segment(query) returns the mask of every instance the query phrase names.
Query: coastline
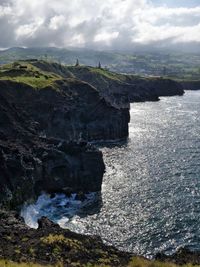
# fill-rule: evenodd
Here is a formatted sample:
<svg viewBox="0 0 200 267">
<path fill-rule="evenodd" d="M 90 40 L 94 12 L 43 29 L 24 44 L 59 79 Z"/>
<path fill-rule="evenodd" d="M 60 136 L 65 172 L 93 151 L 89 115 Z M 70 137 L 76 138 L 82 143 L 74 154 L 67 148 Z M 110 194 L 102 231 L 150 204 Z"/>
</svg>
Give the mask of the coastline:
<svg viewBox="0 0 200 267">
<path fill-rule="evenodd" d="M 46 88 L 47 91 L 34 92 L 29 86 L 22 84 L 19 86 L 11 82 L 1 82 L 2 92 L 2 103 L 1 101 L 2 114 L 9 113 L 9 121 L 11 122 L 8 128 L 3 125 L 1 135 L 1 163 L 2 173 L 5 173 L 5 177 L 11 177 L 9 173 L 13 166 L 10 163 L 10 158 L 14 166 L 12 176 L 13 176 L 19 166 L 27 176 L 27 180 L 31 176 L 37 183 L 33 185 L 23 183 L 20 185 L 21 195 L 18 191 L 12 200 L 13 201 L 6 204 L 8 209 L 17 205 L 21 204 L 31 196 L 32 199 L 38 195 L 42 189 L 50 193 L 57 193 L 62 192 L 68 195 L 75 192 L 83 194 L 89 191 L 100 191 L 103 175 L 105 168 L 102 157 L 102 153 L 92 146 L 88 145 L 86 141 L 106 139 L 119 139 L 128 137 L 128 125 L 130 117 L 127 99 L 133 101 L 147 101 L 151 99 L 155 99 L 155 90 L 152 96 L 143 92 L 147 85 L 140 87 L 124 83 L 122 87 L 131 89 L 131 96 L 125 100 L 124 95 L 119 94 L 123 84 L 117 85 L 115 80 L 113 85 L 118 92 L 117 96 L 115 91 L 105 95 L 105 87 L 99 93 L 98 86 L 94 89 L 94 84 L 91 85 L 85 84 L 86 78 L 83 82 L 65 81 L 59 88 L 60 92 L 52 92 L 52 88 Z M 119 252 L 113 248 L 113 253 L 117 254 L 119 258 L 118 264 L 111 260 L 111 266 L 125 266 L 133 255 L 125 253 Z M 43 230 L 50 230 L 56 226 L 44 218 Z M 92 102 L 93 112 L 86 116 L 89 110 L 87 105 L 80 107 L 80 103 L 89 103 L 86 101 Z M 23 193 L 27 190 L 27 186 L 34 187 L 34 192 L 32 196 L 29 192 Z M 162 88 L 159 80 L 159 86 L 157 90 L 157 95 L 163 96 L 159 93 Z M 173 93 L 167 93 L 170 95 L 176 94 L 181 95 L 179 86 L 178 90 Z M 73 98 L 68 100 L 68 94 L 76 92 L 79 95 L 69 95 Z M 74 116 L 69 118 L 69 105 Z M 45 115 L 45 109 L 49 116 L 49 111 L 54 111 L 50 117 Z M 70 123 L 81 118 L 80 124 Z M 39 132 L 44 132 L 47 137 L 43 137 L 39 136 Z M 64 141 L 62 132 L 69 133 Z M 105 113 L 106 115 L 99 124 L 99 118 Z M 103 248 L 108 252 L 110 248 L 102 244 Z M 87 255 L 87 257 L 81 254 L 80 259 L 92 257 Z M 22 232 L 25 231 L 26 226 L 22 223 Z M 18 184 L 22 176 L 19 176 L 15 183 Z M 86 129 L 82 126 L 87 122 L 89 125 Z M 138 99 L 138 92 L 143 88 L 141 94 Z M 106 128 L 101 128 L 106 120 Z M 19 218 L 11 218 L 16 223 Z M 2 116 L 3 123 L 8 119 Z M 13 184 L 13 192 L 16 191 L 15 184 Z M 12 124 L 12 133 L 8 132 Z M 12 258 L 18 262 L 21 258 Z M 29 158 L 24 157 L 26 156 L 29 149 Z M 42 158 L 35 156 L 43 154 Z M 55 174 L 59 179 L 54 180 Z M 44 183 L 43 182 L 47 176 L 48 180 Z M 92 116 L 92 125 L 89 124 Z M 40 97 L 40 102 L 35 101 Z M 149 90 L 152 90 L 152 84 L 149 88 Z M 101 100 L 104 93 L 104 101 Z M 64 231 L 57 228 L 56 231 Z M 98 245 L 102 241 L 98 239 Z M 76 112 L 83 117 L 77 116 Z M 73 135 L 74 141 L 70 140 Z M 66 119 L 71 122 L 67 124 Z M 5 237 L 4 232 L 1 236 Z M 10 196 L 8 193 L 8 202 Z M 16 229 L 16 235 L 19 235 Z M 127 261 L 124 264 L 123 259 Z M 153 85 L 155 88 L 155 80 Z M 32 102 L 30 106 L 30 98 Z M 6 198 L 4 194 L 2 198 Z M 6 216 L 4 212 L 2 216 Z M 34 257 L 38 258 L 38 254 Z M 169 261 L 173 261 L 172 257 Z M 63 176 L 63 173 L 68 174 Z"/>
</svg>

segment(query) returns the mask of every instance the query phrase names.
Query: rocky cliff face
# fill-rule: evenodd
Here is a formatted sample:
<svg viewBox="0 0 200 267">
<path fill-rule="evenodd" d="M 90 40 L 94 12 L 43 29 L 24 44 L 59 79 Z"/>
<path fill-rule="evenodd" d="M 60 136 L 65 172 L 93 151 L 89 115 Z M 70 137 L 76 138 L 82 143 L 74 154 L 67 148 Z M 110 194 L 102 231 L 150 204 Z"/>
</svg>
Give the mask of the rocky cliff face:
<svg viewBox="0 0 200 267">
<path fill-rule="evenodd" d="M 101 190 L 102 179 L 105 167 L 103 161 L 101 152 L 83 142 L 78 143 L 65 141 L 60 139 L 40 137 L 37 132 L 38 123 L 31 118 L 25 109 L 18 108 L 16 103 L 4 97 L 3 90 L 0 93 L 0 205 L 6 206 L 7 208 L 16 207 L 25 201 L 36 198 L 43 190 L 50 193 L 57 192 L 63 192 L 69 194 L 73 192 L 84 192 L 82 193 L 97 191 Z"/>
<path fill-rule="evenodd" d="M 0 172 L 0 201 L 3 205 L 16 207 L 25 201 L 36 197 L 42 190 L 50 193 L 61 192 L 69 194 L 73 192 L 83 192 L 100 191 L 105 167 L 103 162 L 102 153 L 84 141 L 117 139 L 126 138 L 128 134 L 129 112 L 129 105 L 124 106 L 109 102 L 99 94 L 98 90 L 88 83 L 75 79 L 72 73 L 57 64 L 52 64 L 36 61 L 40 69 L 29 63 L 23 62 L 23 71 L 20 67 L 20 63 L 11 65 L 10 69 L 6 68 L 0 74 Z"/>
<path fill-rule="evenodd" d="M 88 141 L 99 140 L 120 139 L 128 137 L 128 124 L 130 119 L 129 114 L 129 106 L 123 107 L 108 103 L 105 99 L 101 97 L 96 89 L 87 83 L 75 80 L 67 79 L 57 82 L 58 91 L 49 87 L 44 90 L 37 91 L 29 86 L 10 82 L 0 82 L 1 93 L 3 94 L 6 99 L 17 105 L 19 109 L 24 110 L 38 123 L 38 130 L 41 134 L 50 137 L 61 138 L 67 140 L 79 141 L 81 138 Z"/>
<path fill-rule="evenodd" d="M 130 84 L 131 84 L 128 91 L 129 97 L 131 102 L 150 101 L 155 101 L 159 100 L 159 97 L 164 96 L 173 96 L 178 95 L 180 96 L 184 94 L 183 86 L 179 83 L 169 79 L 159 78 L 135 78 L 132 76 L 126 76 L 126 82 Z"/>
<path fill-rule="evenodd" d="M 129 103 L 133 102 L 154 101 L 158 101 L 160 96 L 167 96 L 184 95 L 184 90 L 182 84 L 172 80 L 164 78 L 158 77 L 151 77 L 147 78 L 131 75 L 118 74 L 101 68 L 96 68 L 84 66 L 79 66 L 75 67 L 71 66 L 64 67 L 59 65 L 55 63 L 52 67 L 52 70 L 63 77 L 73 77 L 80 80 L 88 83 L 95 87 L 103 98 L 109 103 L 118 107 L 124 108 L 129 107 Z M 33 64 L 38 67 L 42 68 L 44 70 L 51 70 L 51 65 L 36 61 Z"/>
<path fill-rule="evenodd" d="M 200 90 L 200 81 L 183 81 L 185 82 L 181 82 L 182 86 L 183 86 L 184 90 Z"/>
<path fill-rule="evenodd" d="M 102 154 L 82 141 L 107 140 L 115 140 L 128 137 L 129 109 L 129 103 L 135 101 L 158 100 L 158 95 L 165 95 L 182 94 L 183 90 L 177 83 L 164 79 L 154 80 L 138 78 L 109 72 L 104 70 L 87 67 L 64 67 L 58 64 L 52 64 L 37 60 L 32 62 L 23 62 L 23 69 L 19 68 L 21 63 L 11 65 L 10 69 L 6 68 L 0 74 L 0 186 L 0 202 L 15 206 L 22 203 L 26 200 L 35 197 L 43 190 L 49 192 L 77 192 L 100 191 L 104 169 Z"/>
<path fill-rule="evenodd" d="M 159 78 L 143 78 L 138 76 L 118 74 L 107 71 L 103 69 L 96 69 L 88 67 L 68 67 L 68 69 L 74 76 L 95 86 L 100 93 L 108 102 L 115 103 L 118 105 L 125 105 L 131 102 L 152 101 L 158 101 L 160 96 L 166 96 L 183 95 L 184 91 L 182 85 L 179 83 L 169 79 Z"/>
</svg>

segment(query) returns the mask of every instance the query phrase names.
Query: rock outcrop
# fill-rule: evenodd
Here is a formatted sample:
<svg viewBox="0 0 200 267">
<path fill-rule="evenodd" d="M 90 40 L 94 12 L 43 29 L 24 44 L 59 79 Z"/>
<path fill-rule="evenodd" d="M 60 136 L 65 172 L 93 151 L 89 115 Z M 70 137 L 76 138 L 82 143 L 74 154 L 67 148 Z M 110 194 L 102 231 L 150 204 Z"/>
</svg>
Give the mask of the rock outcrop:
<svg viewBox="0 0 200 267">
<path fill-rule="evenodd" d="M 15 212 L 6 212 L 0 210 L 0 237 L 1 241 L 0 246 L 0 259 L 11 260 L 15 262 L 34 262 L 42 264 L 50 264 L 54 265 L 61 261 L 64 266 L 90 266 L 100 266 L 104 265 L 115 266 L 127 266 L 128 263 L 131 257 L 131 253 L 122 252 L 113 247 L 106 246 L 98 236 L 86 236 L 74 233 L 68 230 L 61 229 L 57 224 L 55 224 L 44 217 L 39 220 L 39 229 L 31 229 L 25 225 L 22 219 Z"/>
<path fill-rule="evenodd" d="M 136 257 L 133 254 L 121 251 L 113 247 L 105 245 L 99 236 L 87 236 L 71 232 L 71 231 L 60 228 L 59 226 L 43 216 L 38 222 L 38 229 L 32 229 L 25 225 L 24 221 L 16 212 L 0 210 L 0 237 L 1 241 L 0 246 L 0 259 L 9 260 L 15 262 L 39 263 L 45 266 L 47 264 L 56 265 L 58 262 L 64 264 L 61 266 L 114 266 L 118 267 L 133 266 L 169 266 L 181 266 L 185 264 L 199 266 L 200 262 L 200 255 L 199 251 L 193 252 L 185 248 L 181 248 L 174 255 L 167 255 L 160 253 L 155 257 L 156 263 L 152 260 L 148 260 L 143 257 Z"/>
</svg>

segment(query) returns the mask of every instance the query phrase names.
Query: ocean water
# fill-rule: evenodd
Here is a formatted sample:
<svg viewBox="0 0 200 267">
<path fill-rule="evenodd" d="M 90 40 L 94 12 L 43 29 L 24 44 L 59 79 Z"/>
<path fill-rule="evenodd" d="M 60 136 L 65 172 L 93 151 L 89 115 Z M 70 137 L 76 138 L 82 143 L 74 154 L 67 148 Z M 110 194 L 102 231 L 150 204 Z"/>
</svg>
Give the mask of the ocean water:
<svg viewBox="0 0 200 267">
<path fill-rule="evenodd" d="M 89 194 L 83 203 L 76 200 L 74 195 L 68 200 L 63 194 L 51 199 L 46 195 L 42 195 L 34 205 L 24 206 L 22 214 L 28 224 L 33 227 L 37 227 L 37 219 L 43 215 L 47 216 L 57 222 L 63 227 L 80 233 L 100 235 L 105 243 L 114 245 L 120 249 L 151 257 L 158 252 L 163 251 L 168 254 L 173 253 L 177 248 L 186 246 L 193 250 L 200 250 L 200 91 L 189 91 L 182 97 L 161 98 L 161 102 L 134 103 L 131 107 L 130 135 L 128 141 L 102 148 L 106 169 L 101 194 Z"/>
</svg>

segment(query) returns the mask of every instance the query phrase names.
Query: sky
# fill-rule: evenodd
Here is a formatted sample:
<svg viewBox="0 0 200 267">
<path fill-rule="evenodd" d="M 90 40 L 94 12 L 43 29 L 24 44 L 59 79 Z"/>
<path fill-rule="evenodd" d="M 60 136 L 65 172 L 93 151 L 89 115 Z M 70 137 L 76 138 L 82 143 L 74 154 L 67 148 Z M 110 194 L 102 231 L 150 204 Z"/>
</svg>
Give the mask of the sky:
<svg viewBox="0 0 200 267">
<path fill-rule="evenodd" d="M 200 47 L 200 0 L 99 0 L 0 0 L 0 48 L 5 48 L 17 46 L 30 47 L 44 46 L 67 47 L 71 46 L 76 47 L 84 47 L 96 49 L 117 49 L 121 50 L 132 49 L 135 47 L 178 47 L 185 46 L 192 50 L 195 47 Z"/>
</svg>

